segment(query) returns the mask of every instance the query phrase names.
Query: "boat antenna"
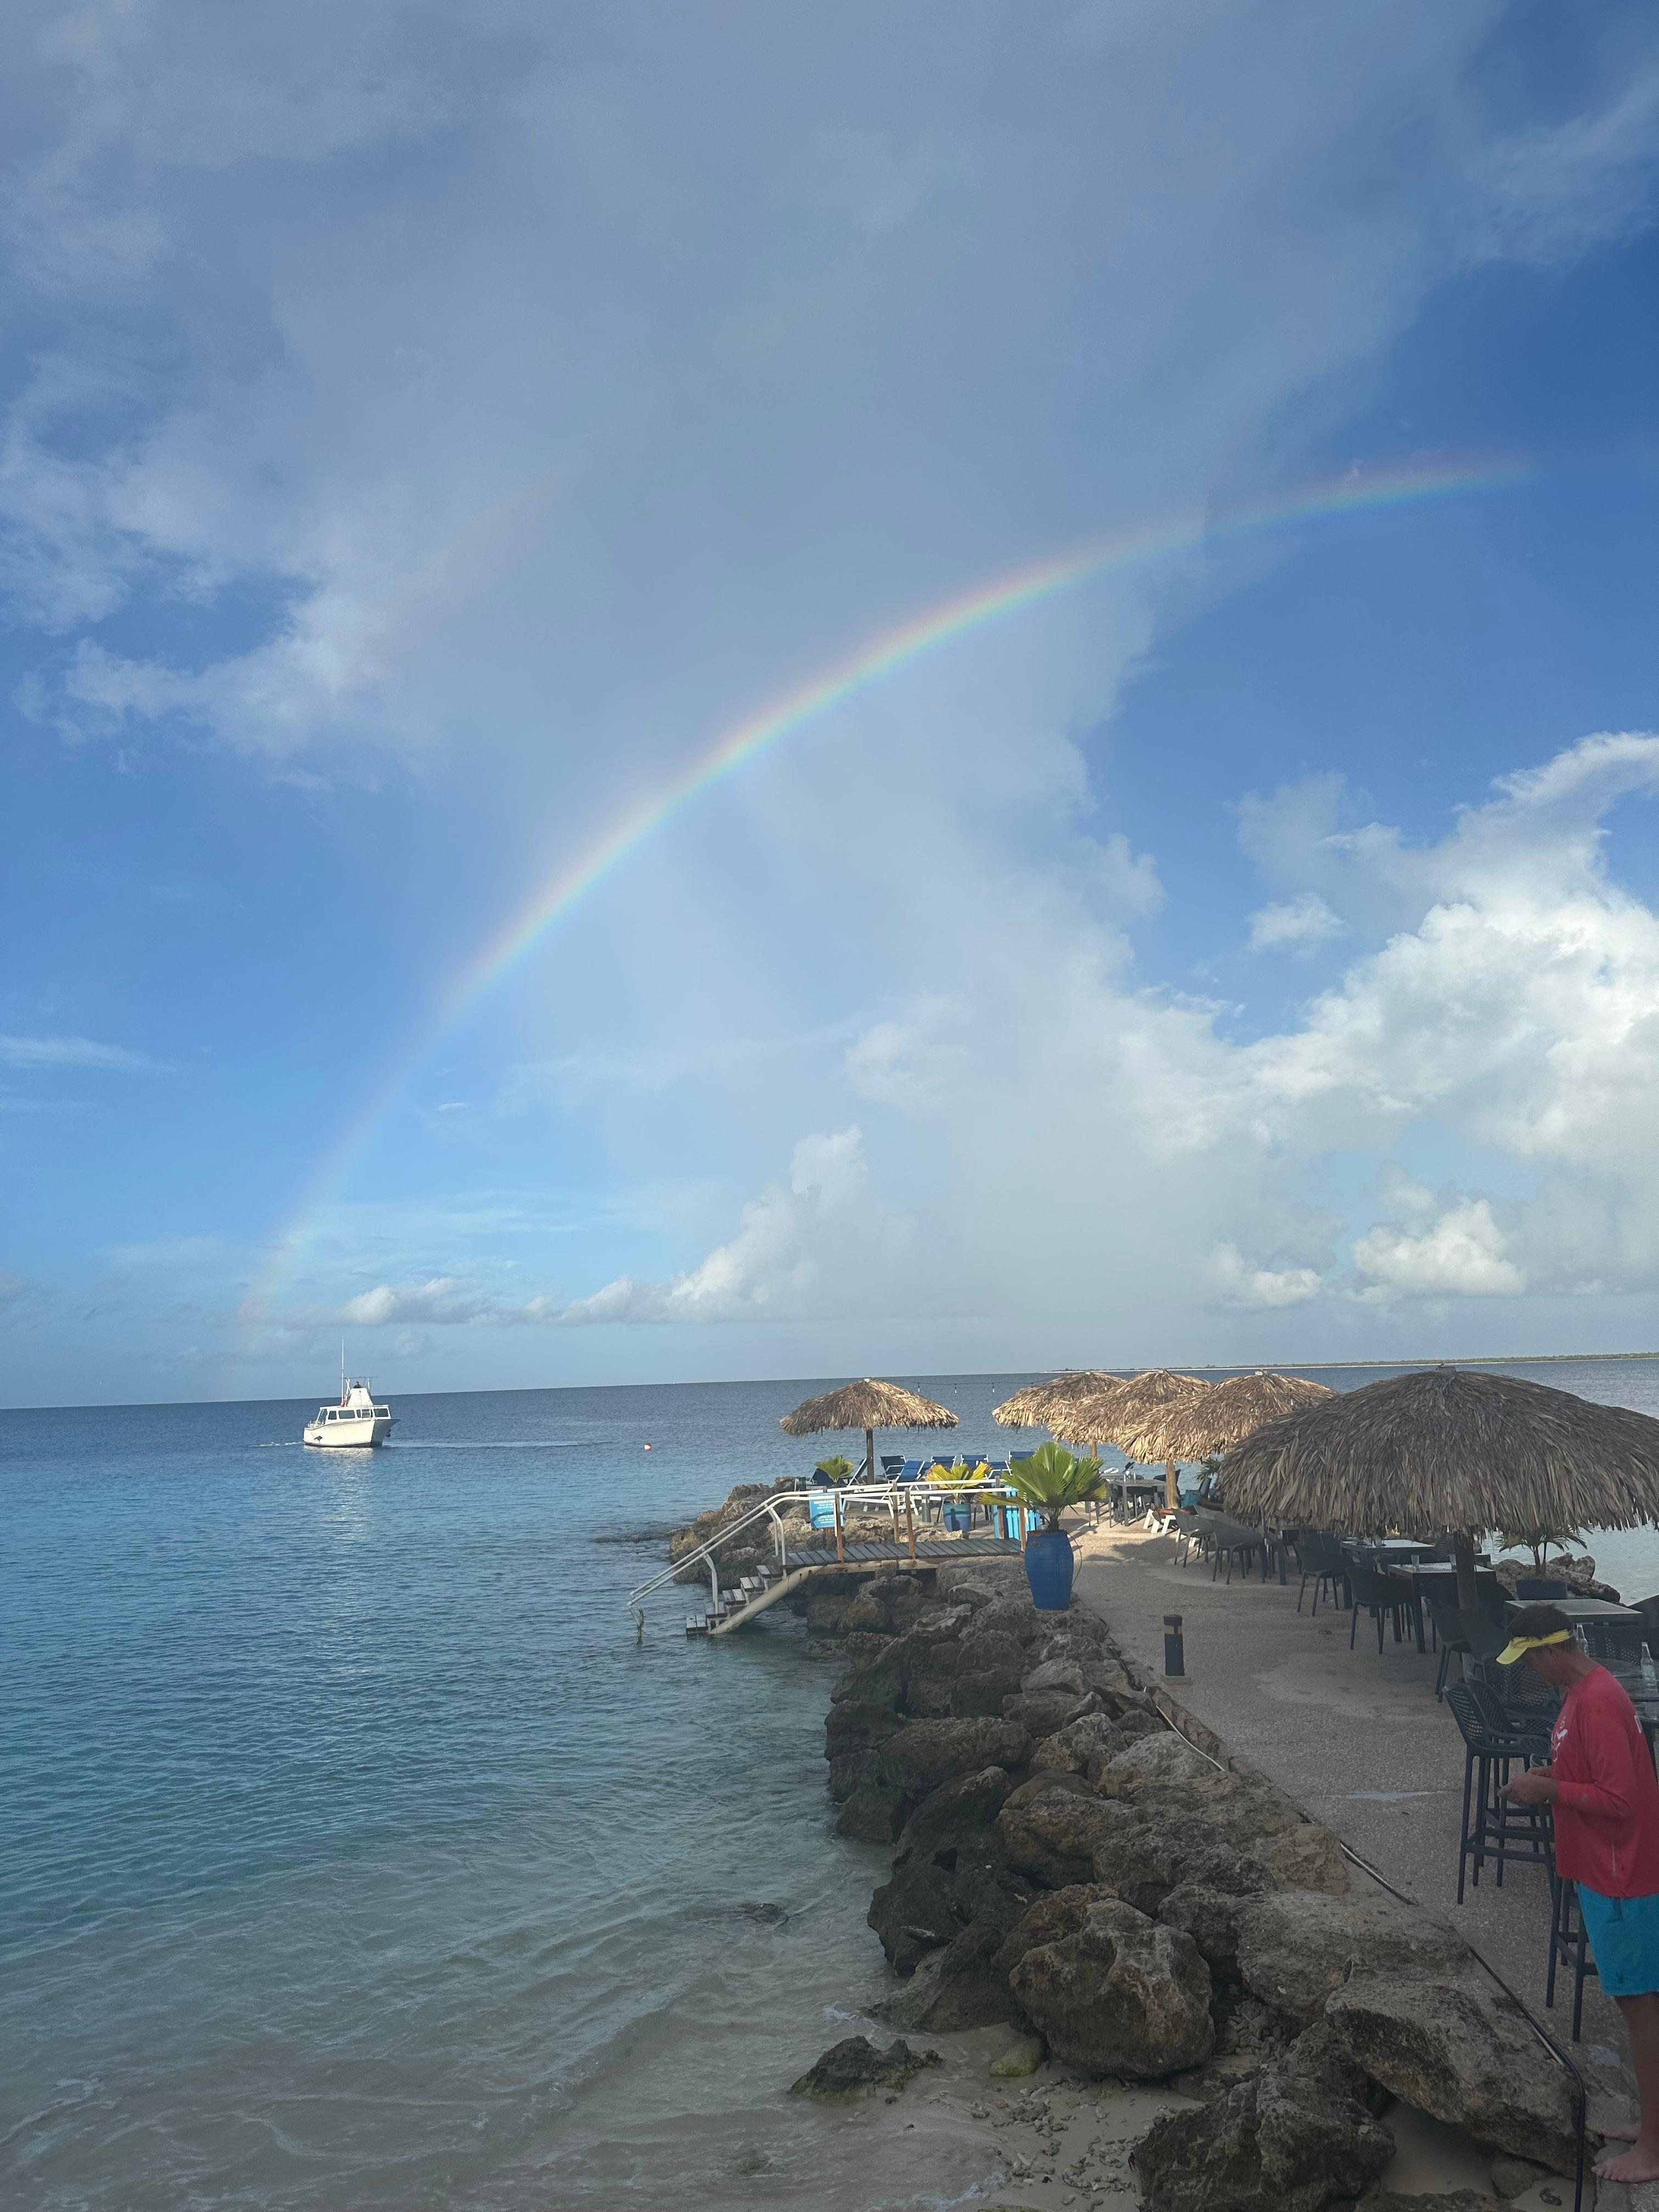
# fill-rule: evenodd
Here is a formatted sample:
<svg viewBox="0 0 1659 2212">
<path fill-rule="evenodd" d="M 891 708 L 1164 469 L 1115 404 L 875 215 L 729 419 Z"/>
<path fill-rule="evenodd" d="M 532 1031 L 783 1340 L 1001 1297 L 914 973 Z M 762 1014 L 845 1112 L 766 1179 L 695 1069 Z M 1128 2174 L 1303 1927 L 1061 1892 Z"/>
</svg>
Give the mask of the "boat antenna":
<svg viewBox="0 0 1659 2212">
<path fill-rule="evenodd" d="M 341 1353 L 341 1377 L 342 1388 L 341 1402 L 344 1404 L 347 1395 L 346 1365 L 346 1351 L 345 1341 L 343 1338 Z"/>
</svg>

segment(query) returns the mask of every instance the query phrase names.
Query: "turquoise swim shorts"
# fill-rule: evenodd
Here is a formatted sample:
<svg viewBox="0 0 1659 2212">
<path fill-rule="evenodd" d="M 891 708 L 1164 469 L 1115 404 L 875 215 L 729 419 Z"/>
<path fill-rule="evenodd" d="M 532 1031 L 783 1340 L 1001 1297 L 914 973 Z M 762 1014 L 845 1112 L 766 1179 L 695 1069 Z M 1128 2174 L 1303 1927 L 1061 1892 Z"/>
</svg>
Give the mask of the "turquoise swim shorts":
<svg viewBox="0 0 1659 2212">
<path fill-rule="evenodd" d="M 1609 1899 L 1580 1884 L 1577 1885 L 1580 1908 L 1601 1986 L 1614 1997 L 1659 1992 L 1659 1894 L 1626 1899 Z"/>
</svg>

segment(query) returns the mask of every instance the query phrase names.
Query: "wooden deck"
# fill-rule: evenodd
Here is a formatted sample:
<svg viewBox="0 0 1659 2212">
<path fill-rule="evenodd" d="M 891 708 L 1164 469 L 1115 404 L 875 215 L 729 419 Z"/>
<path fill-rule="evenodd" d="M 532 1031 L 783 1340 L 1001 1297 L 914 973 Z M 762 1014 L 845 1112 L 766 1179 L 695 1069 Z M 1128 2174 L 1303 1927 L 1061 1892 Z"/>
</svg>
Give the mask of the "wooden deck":
<svg viewBox="0 0 1659 2212">
<path fill-rule="evenodd" d="M 782 1565 L 769 1564 L 733 1588 L 721 1589 L 718 1610 L 687 1616 L 687 1634 L 729 1635 L 815 1577 L 893 1570 L 914 1571 L 975 1559 L 1017 1559 L 1022 1555 L 1019 1540 L 992 1535 L 917 1534 L 913 1547 L 908 1538 L 851 1540 L 844 1534 L 839 1557 L 832 1536 L 829 1544 L 788 1545 Z"/>
<path fill-rule="evenodd" d="M 854 1539 L 844 1534 L 840 1555 L 834 1543 L 806 1545 L 788 1544 L 786 1552 L 786 1571 L 800 1567 L 853 1566 L 948 1562 L 976 1557 L 1018 1558 L 1022 1553 L 1019 1541 L 995 1535 L 917 1534 L 913 1552 L 906 1540 Z"/>
</svg>

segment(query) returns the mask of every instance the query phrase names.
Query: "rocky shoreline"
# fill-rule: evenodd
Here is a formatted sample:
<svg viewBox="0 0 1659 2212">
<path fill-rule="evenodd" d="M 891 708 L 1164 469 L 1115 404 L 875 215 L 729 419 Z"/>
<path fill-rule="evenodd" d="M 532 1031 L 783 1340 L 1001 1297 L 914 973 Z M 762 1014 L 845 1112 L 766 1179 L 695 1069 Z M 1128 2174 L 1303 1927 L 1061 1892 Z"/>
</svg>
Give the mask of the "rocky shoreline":
<svg viewBox="0 0 1659 2212">
<path fill-rule="evenodd" d="M 832 1688 L 824 1746 L 840 1832 L 894 1849 L 868 1916 L 896 1980 L 878 2014 L 911 2043 L 902 2051 L 848 2037 L 795 2086 L 804 2093 L 897 2094 L 927 2056 L 917 2038 L 998 2028 L 1008 2045 L 972 2116 L 1023 2133 L 1006 2162 L 1015 2185 L 1060 2184 L 1070 2203 L 1139 2197 L 1151 2212 L 1307 2212 L 1358 2200 L 1382 2212 L 1455 2212 L 1456 2197 L 1380 2194 L 1403 2114 L 1449 2124 L 1486 2154 L 1487 2189 L 1533 2203 L 1563 2201 L 1549 2179 L 1574 2172 L 1577 2124 L 1570 2078 L 1461 1937 L 1434 1916 L 1401 1903 L 1348 1863 L 1339 1840 L 1262 1776 L 1246 1768 L 1126 1662 L 1104 1620 L 1076 1605 L 1063 1616 L 1036 1612 L 1018 1574 L 979 1565 L 922 1577 L 890 1572 L 818 1591 L 809 1628 L 841 1636 L 845 1664 Z M 1065 2161 L 1064 2134 L 1082 2118 L 1097 2140 Z M 1042 2067 L 1045 2087 L 1023 2094 L 1011 2083 Z"/>
</svg>

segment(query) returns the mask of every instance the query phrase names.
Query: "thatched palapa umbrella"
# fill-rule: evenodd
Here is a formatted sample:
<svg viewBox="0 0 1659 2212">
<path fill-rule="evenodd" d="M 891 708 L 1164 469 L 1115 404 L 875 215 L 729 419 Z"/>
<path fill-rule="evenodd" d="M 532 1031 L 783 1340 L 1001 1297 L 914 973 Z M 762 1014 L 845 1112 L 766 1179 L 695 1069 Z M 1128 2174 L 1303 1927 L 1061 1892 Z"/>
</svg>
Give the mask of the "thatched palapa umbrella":
<svg viewBox="0 0 1659 2212">
<path fill-rule="evenodd" d="M 1337 1395 L 1328 1386 L 1297 1376 L 1265 1371 L 1234 1376 L 1187 1397 L 1170 1400 L 1152 1413 L 1135 1437 L 1134 1457 L 1150 1460 L 1198 1461 L 1226 1452 L 1271 1421 Z"/>
<path fill-rule="evenodd" d="M 992 1419 L 1001 1425 L 1051 1427 L 1050 1413 L 1095 1398 L 1117 1386 L 1118 1378 L 1100 1370 L 1071 1370 L 1039 1383 L 1026 1386 L 993 1410 Z"/>
<path fill-rule="evenodd" d="M 1442 1368 L 1400 1375 L 1313 1404 L 1262 1427 L 1225 1456 L 1219 1484 L 1229 1510 L 1252 1522 L 1275 1521 L 1381 1536 L 1394 1529 L 1422 1537 L 1454 1534 L 1460 1607 L 1476 1610 L 1473 1540 L 1488 1529 L 1528 1526 L 1624 1528 L 1659 1518 L 1659 1420 L 1624 1408 L 1603 1406 L 1534 1382 L 1480 1371 Z"/>
<path fill-rule="evenodd" d="M 1166 1501 L 1171 1511 L 1179 1504 L 1175 1454 L 1150 1448 L 1152 1423 L 1186 1407 L 1208 1394 L 1214 1387 L 1197 1378 L 1163 1370 L 1146 1370 L 1117 1386 L 1088 1413 L 1098 1415 L 1092 1434 L 1107 1439 L 1136 1462 L 1160 1456 L 1165 1459 Z"/>
<path fill-rule="evenodd" d="M 957 1425 L 957 1414 L 917 1394 L 883 1381 L 864 1378 L 802 1403 L 779 1423 L 787 1434 L 799 1437 L 831 1430 L 864 1430 L 866 1439 L 866 1471 L 874 1480 L 873 1431 L 884 1428 L 946 1428 Z"/>
</svg>

